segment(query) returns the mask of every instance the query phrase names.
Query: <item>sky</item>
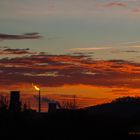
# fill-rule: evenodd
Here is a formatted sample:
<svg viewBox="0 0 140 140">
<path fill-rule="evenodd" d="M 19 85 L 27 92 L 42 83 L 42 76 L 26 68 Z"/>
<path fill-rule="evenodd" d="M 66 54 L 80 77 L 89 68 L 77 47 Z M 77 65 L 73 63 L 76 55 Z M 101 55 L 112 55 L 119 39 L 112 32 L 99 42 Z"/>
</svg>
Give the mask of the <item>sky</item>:
<svg viewBox="0 0 140 140">
<path fill-rule="evenodd" d="M 71 99 L 73 95 L 76 95 L 78 103 L 80 107 L 88 106 L 107 102 L 118 97 L 127 96 L 139 96 L 140 78 L 140 27 L 140 0 L 38 0 L 11 0 L 1 0 L 0 3 L 0 84 L 1 94 L 8 94 L 10 90 L 20 90 L 25 101 L 30 100 L 37 94 L 32 87 L 32 83 L 38 84 L 42 91 L 42 96 L 45 98 L 52 98 L 56 100 L 64 100 Z"/>
</svg>

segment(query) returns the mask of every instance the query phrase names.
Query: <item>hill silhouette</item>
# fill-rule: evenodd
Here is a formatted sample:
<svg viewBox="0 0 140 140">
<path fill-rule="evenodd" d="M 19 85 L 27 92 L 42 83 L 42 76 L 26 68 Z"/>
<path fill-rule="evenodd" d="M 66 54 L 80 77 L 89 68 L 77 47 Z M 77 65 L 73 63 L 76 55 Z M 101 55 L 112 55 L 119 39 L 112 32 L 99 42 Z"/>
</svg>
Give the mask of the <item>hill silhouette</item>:
<svg viewBox="0 0 140 140">
<path fill-rule="evenodd" d="M 68 109 L 60 109 L 55 112 L 47 113 L 40 113 L 27 111 L 13 113 L 8 111 L 0 111 L 0 137 L 5 137 L 9 136 L 12 137 L 17 138 L 21 137 L 25 139 L 29 137 L 33 138 L 37 138 L 37 137 L 45 139 L 71 139 L 71 140 L 75 139 L 79 139 L 83 138 L 87 140 L 88 139 L 106 138 L 116 139 L 124 138 L 125 139 L 129 139 L 140 138 L 140 97 L 122 97 L 124 98 L 119 98 L 115 100 L 110 103 L 89 107 L 82 109 L 76 109 L 72 110 Z"/>
<path fill-rule="evenodd" d="M 108 115 L 120 117 L 124 117 L 128 118 L 134 116 L 134 115 L 138 115 L 140 112 L 140 97 L 131 97 L 127 96 L 129 97 L 124 97 L 118 98 L 114 100 L 110 103 L 103 104 L 89 107 L 86 108 L 87 111 L 93 113 Z"/>
</svg>

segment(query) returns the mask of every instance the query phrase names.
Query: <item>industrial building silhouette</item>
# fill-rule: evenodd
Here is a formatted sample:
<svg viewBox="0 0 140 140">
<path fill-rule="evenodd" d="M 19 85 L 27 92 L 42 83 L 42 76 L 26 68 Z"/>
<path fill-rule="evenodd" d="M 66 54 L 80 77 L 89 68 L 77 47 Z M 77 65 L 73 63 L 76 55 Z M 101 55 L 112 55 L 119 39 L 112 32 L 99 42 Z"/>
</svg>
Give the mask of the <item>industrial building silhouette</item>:
<svg viewBox="0 0 140 140">
<path fill-rule="evenodd" d="M 58 103 L 60 102 L 56 102 L 52 101 L 54 102 L 48 102 L 48 112 L 50 113 L 58 111 L 56 110 L 59 109 L 61 108 L 61 105 Z"/>
<path fill-rule="evenodd" d="M 14 112 L 21 112 L 21 107 L 22 103 L 20 99 L 20 91 L 11 91 L 10 94 L 10 98 L 9 111 Z M 48 101 L 48 112 L 50 113 L 58 111 L 56 110 L 62 107 L 60 105 L 59 103 L 54 101 L 50 101 L 49 103 Z M 38 111 L 40 114 L 41 110 L 41 102 L 39 98 L 39 111 Z M 31 110 L 31 109 L 27 109 L 29 110 Z M 23 107 L 25 108 L 27 107 Z M 26 110 L 28 110 L 26 109 L 24 109 Z"/>
<path fill-rule="evenodd" d="M 9 110 L 12 112 L 20 112 L 21 110 L 21 106 L 20 95 L 20 91 L 11 91 L 10 96 L 10 101 Z"/>
</svg>

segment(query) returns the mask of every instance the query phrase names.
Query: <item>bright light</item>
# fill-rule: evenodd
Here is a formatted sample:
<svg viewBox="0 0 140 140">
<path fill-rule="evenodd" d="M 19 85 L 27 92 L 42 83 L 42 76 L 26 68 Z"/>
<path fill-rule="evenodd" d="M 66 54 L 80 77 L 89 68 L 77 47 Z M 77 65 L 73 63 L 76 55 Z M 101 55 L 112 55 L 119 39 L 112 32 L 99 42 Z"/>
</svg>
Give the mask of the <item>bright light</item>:
<svg viewBox="0 0 140 140">
<path fill-rule="evenodd" d="M 40 91 L 40 88 L 35 85 L 32 83 L 32 86 L 36 89 L 34 90 Z"/>
</svg>

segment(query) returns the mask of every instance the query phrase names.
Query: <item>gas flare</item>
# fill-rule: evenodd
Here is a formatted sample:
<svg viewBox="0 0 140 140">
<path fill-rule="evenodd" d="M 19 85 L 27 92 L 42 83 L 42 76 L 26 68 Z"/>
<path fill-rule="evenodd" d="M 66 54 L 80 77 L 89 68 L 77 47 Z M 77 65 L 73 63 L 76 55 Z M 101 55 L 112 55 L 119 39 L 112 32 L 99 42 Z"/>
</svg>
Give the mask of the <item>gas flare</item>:
<svg viewBox="0 0 140 140">
<path fill-rule="evenodd" d="M 32 86 L 36 89 L 34 90 L 40 91 L 40 89 L 36 84 L 35 86 L 32 82 Z"/>
</svg>

